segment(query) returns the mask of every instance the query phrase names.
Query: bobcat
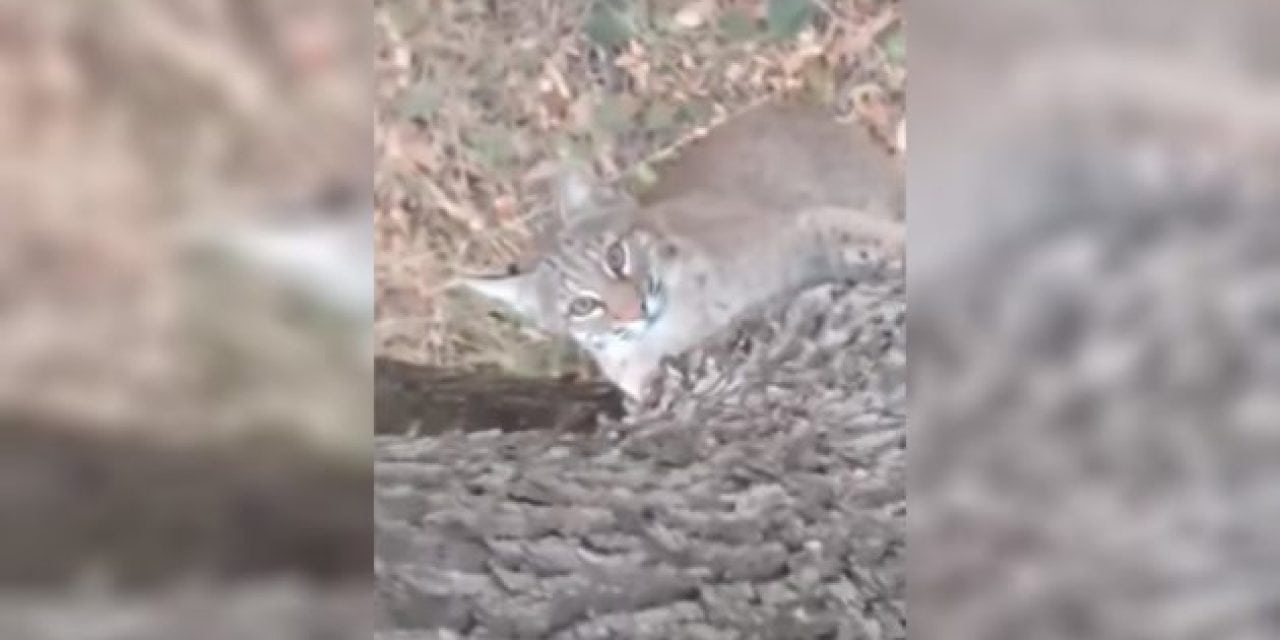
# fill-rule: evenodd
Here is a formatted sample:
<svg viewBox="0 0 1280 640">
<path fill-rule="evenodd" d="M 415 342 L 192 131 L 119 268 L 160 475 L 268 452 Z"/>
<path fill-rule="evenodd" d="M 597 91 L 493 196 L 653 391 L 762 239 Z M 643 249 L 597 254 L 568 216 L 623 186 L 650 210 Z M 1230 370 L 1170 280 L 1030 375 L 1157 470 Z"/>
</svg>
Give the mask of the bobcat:
<svg viewBox="0 0 1280 640">
<path fill-rule="evenodd" d="M 841 124 L 816 107 L 774 102 L 733 118 L 693 144 L 663 170 L 663 176 L 641 201 L 583 178 L 581 172 L 567 171 L 560 181 L 558 204 L 562 223 L 549 242 L 548 250 L 528 268 L 512 267 L 509 273 L 460 279 L 465 286 L 510 307 L 545 332 L 570 336 L 594 358 L 602 373 L 630 398 L 641 399 L 665 357 L 685 352 L 762 302 L 821 282 L 863 276 L 881 259 L 902 259 L 905 239 L 900 175 L 891 158 L 858 126 Z"/>
</svg>

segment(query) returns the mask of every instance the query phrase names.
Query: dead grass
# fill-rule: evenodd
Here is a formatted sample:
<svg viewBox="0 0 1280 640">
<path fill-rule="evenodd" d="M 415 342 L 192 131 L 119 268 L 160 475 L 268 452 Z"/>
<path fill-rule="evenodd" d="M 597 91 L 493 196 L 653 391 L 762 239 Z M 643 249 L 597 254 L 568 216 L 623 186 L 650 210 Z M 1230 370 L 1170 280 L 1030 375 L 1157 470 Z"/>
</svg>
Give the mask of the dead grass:
<svg viewBox="0 0 1280 640">
<path fill-rule="evenodd" d="M 476 301 L 444 294 L 443 285 L 455 270 L 495 268 L 525 251 L 549 205 L 543 183 L 563 157 L 589 161 L 601 178 L 622 180 L 639 190 L 652 181 L 661 159 L 709 124 L 771 96 L 801 93 L 820 100 L 841 117 L 857 118 L 890 142 L 901 119 L 905 78 L 899 3 L 889 0 L 656 0 L 635 3 L 609 0 L 532 0 L 528 2 L 488 2 L 481 0 L 376 0 L 376 107 L 377 343 L 380 353 L 415 362 L 455 367 L 497 366 L 537 374 L 583 366 L 562 346 L 493 317 Z"/>
</svg>

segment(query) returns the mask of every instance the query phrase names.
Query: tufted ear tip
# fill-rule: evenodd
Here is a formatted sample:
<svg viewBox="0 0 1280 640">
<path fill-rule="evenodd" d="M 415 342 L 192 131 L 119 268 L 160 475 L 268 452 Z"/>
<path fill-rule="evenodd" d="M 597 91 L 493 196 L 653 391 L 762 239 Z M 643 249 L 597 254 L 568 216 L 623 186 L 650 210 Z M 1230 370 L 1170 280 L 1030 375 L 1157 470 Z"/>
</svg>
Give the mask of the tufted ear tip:
<svg viewBox="0 0 1280 640">
<path fill-rule="evenodd" d="M 556 204 L 560 223 L 569 226 L 576 222 L 601 215 L 612 209 L 617 209 L 619 205 L 632 204 L 632 199 L 628 194 L 617 186 L 600 181 L 586 164 L 577 162 L 564 162 L 555 179 Z"/>
<path fill-rule="evenodd" d="M 591 206 L 595 198 L 595 194 L 598 188 L 595 180 L 588 167 L 581 163 L 567 162 L 561 168 L 555 179 L 555 195 L 562 214 L 578 211 Z"/>
</svg>

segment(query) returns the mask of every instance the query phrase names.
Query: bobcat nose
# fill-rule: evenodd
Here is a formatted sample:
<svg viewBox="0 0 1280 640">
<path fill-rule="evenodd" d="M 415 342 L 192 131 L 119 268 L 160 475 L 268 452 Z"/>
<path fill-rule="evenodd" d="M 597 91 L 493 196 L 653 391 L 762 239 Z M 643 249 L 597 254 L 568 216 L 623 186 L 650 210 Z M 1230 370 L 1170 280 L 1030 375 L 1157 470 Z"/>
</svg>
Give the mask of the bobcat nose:
<svg viewBox="0 0 1280 640">
<path fill-rule="evenodd" d="M 637 291 L 626 291 L 616 296 L 608 303 L 609 315 L 613 320 L 621 322 L 631 322 L 640 320 L 645 317 L 644 300 L 643 296 Z"/>
</svg>

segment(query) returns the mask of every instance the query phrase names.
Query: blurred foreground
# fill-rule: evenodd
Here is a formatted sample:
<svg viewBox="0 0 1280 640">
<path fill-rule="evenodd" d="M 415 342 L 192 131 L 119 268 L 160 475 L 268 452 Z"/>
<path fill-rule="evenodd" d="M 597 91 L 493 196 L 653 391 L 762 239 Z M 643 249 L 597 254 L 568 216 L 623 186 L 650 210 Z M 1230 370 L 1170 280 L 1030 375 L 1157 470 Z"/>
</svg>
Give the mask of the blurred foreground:
<svg viewBox="0 0 1280 640">
<path fill-rule="evenodd" d="M 371 230 L 368 9 L 343 2 L 143 1 L 123 3 L 3 3 L 0 15 L 0 487 L 0 637 L 13 638 L 260 637 L 264 638 L 361 637 L 368 609 L 371 526 Z M 322 608 L 345 622 L 322 623 L 313 610 Z M 153 604 L 126 600 L 171 591 Z"/>
<path fill-rule="evenodd" d="M 1275 3 L 1099 2 L 964 3 L 922 0 L 913 4 L 912 155 L 909 162 L 911 353 L 909 574 L 912 638 L 978 638 L 1262 639 L 1280 637 L 1280 280 L 1280 44 L 1273 36 L 1280 9 Z"/>
</svg>

